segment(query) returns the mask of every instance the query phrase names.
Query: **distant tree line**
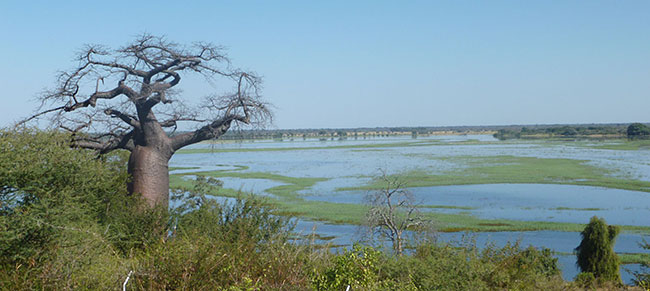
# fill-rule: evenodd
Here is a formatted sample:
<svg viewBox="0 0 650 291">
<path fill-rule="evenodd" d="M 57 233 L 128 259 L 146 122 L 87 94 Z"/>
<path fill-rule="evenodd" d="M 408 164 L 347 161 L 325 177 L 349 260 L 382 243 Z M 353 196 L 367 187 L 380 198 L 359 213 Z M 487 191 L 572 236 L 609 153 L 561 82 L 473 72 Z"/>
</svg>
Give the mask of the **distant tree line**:
<svg viewBox="0 0 650 291">
<path fill-rule="evenodd" d="M 535 127 L 507 128 L 498 130 L 493 136 L 501 140 L 520 138 L 538 138 L 557 137 L 564 138 L 587 137 L 599 137 L 626 136 L 626 125 L 613 124 L 611 125 L 590 125 L 586 126 L 574 125 L 550 126 L 546 127 L 537 126 Z"/>
<path fill-rule="evenodd" d="M 554 125 L 505 125 L 469 126 L 444 126 L 436 127 L 432 126 L 416 127 L 387 127 L 339 128 L 291 129 L 267 129 L 235 130 L 229 131 L 218 139 L 233 140 L 276 139 L 299 139 L 314 138 L 325 139 L 366 138 L 399 135 L 423 136 L 445 132 L 457 134 L 473 134 L 483 132 L 497 132 L 494 136 L 501 139 L 547 137 L 573 137 L 601 135 L 626 137 L 626 131 L 629 124 L 585 124 L 581 125 L 575 124 L 558 124 Z M 183 134 L 181 130 L 175 134 Z"/>
</svg>

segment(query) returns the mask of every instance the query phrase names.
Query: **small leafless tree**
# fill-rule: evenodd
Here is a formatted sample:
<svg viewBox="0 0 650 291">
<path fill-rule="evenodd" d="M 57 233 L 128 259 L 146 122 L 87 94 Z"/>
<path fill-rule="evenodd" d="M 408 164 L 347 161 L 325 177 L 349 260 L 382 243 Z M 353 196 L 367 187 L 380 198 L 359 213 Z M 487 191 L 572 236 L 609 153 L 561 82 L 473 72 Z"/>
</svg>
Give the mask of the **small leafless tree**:
<svg viewBox="0 0 650 291">
<path fill-rule="evenodd" d="M 196 43 L 186 46 L 171 42 L 162 37 L 144 34 L 124 47 L 112 50 L 98 45 L 88 46 L 81 50 L 77 58 L 78 66 L 72 70 L 60 72 L 56 87 L 43 95 L 41 109 L 23 123 L 49 114 L 54 125 L 73 133 L 73 146 L 96 150 L 101 155 L 117 149 L 124 149 L 131 152 L 127 169 L 133 178 L 128 186 L 131 193 L 140 193 L 152 207 L 156 205 L 168 206 L 169 188 L 168 162 L 174 152 L 185 146 L 210 139 L 217 139 L 236 124 L 258 125 L 270 122 L 271 115 L 268 105 L 260 99 L 260 78 L 253 73 L 240 70 L 232 67 L 222 48 L 208 43 Z M 223 93 L 206 97 L 194 107 L 181 98 L 177 87 L 183 75 L 196 74 L 204 76 L 208 82 L 226 88 Z M 191 131 L 178 134 L 174 134 L 179 122 L 197 123 Z"/>
<path fill-rule="evenodd" d="M 432 235 L 434 230 L 432 221 L 424 217 L 419 211 L 419 209 L 411 192 L 407 190 L 404 182 L 397 177 L 387 175 L 384 170 L 380 170 L 382 174 L 376 178 L 379 182 L 383 184 L 383 188 L 368 193 L 365 198 L 365 203 L 370 207 L 366 215 L 364 225 L 367 229 L 367 233 L 372 238 L 377 236 L 382 239 L 389 240 L 392 244 L 393 249 L 397 255 L 401 255 L 404 250 L 404 245 L 406 241 L 416 235 L 424 236 Z"/>
</svg>

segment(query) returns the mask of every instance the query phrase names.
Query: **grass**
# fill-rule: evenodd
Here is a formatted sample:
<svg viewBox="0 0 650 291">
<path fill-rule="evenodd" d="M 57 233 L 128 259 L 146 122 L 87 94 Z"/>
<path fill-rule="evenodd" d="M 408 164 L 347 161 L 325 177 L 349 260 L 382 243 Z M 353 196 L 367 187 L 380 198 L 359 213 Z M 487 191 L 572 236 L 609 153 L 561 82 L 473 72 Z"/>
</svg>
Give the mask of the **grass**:
<svg viewBox="0 0 650 291">
<path fill-rule="evenodd" d="M 523 221 L 500 219 L 482 219 L 474 216 L 463 214 L 451 214 L 431 212 L 424 212 L 424 216 L 436 222 L 438 231 L 445 232 L 473 231 L 478 232 L 515 231 L 538 231 L 545 230 L 575 232 L 579 232 L 584 229 L 585 224 L 536 221 Z M 312 220 L 327 221 L 332 223 L 349 224 L 360 224 L 368 210 L 368 206 L 357 204 L 350 204 L 314 201 L 299 200 L 289 203 L 279 201 L 276 205 L 286 214 L 294 215 Z M 650 227 L 636 226 L 620 226 L 623 231 L 631 233 L 645 233 L 650 234 Z"/>
<path fill-rule="evenodd" d="M 626 140 L 619 140 L 615 143 L 599 145 L 594 145 L 590 148 L 600 149 L 615 150 L 633 150 L 650 149 L 650 140 L 632 140 L 634 141 Z"/>
<path fill-rule="evenodd" d="M 211 176 L 216 178 L 223 177 L 228 177 L 244 179 L 265 179 L 285 183 L 286 185 L 275 186 L 266 190 L 266 192 L 274 195 L 280 198 L 291 200 L 298 199 L 299 196 L 298 191 L 306 189 L 314 185 L 315 183 L 329 180 L 326 178 L 294 177 L 286 176 L 264 172 L 248 172 L 234 171 L 221 170 L 217 171 L 212 171 L 188 173 L 182 175 L 198 175 Z M 170 185 L 179 185 L 172 183 L 171 176 L 181 176 L 179 175 L 170 175 Z M 177 182 L 178 177 L 176 177 L 173 182 Z M 191 185 L 192 181 L 185 181 Z"/>
<path fill-rule="evenodd" d="M 502 156 L 479 157 L 469 156 L 438 158 L 456 163 L 467 165 L 468 168 L 449 171 L 439 175 L 435 175 L 421 170 L 414 170 L 397 175 L 410 187 L 418 187 L 452 185 L 513 183 L 522 184 L 560 184 L 592 186 L 638 191 L 650 192 L 650 182 L 644 181 L 624 179 L 610 176 L 610 171 L 586 164 L 586 161 L 569 159 L 551 159 L 528 157 Z M 381 181 L 374 181 L 369 184 L 358 187 L 343 187 L 336 190 L 368 190 L 379 189 L 385 186 Z"/>
<path fill-rule="evenodd" d="M 565 211 L 563 210 L 572 211 L 600 211 L 605 209 L 599 208 L 579 208 L 561 207 L 555 207 L 557 208 L 552 208 L 549 210 L 558 210 Z"/>
<path fill-rule="evenodd" d="M 650 264 L 650 253 L 619 253 L 618 256 L 621 261 L 622 264 Z"/>
</svg>

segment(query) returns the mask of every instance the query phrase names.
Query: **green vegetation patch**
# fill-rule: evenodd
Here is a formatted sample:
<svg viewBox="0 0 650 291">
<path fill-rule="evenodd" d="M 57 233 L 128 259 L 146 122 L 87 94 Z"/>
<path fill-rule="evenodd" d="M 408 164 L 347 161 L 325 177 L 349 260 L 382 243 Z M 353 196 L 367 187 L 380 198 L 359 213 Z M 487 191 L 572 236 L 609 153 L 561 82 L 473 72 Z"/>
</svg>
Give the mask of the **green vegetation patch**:
<svg viewBox="0 0 650 291">
<path fill-rule="evenodd" d="M 436 158 L 442 160 L 450 161 L 467 166 L 467 168 L 449 171 L 440 175 L 436 175 L 420 170 L 409 171 L 397 175 L 410 187 L 480 184 L 498 184 L 502 183 L 525 184 L 559 184 L 593 186 L 639 191 L 650 192 L 650 182 L 645 181 L 624 179 L 610 176 L 611 171 L 590 165 L 583 160 L 526 157 L 506 156 L 491 156 L 487 157 L 465 156 Z M 371 190 L 386 187 L 379 181 L 374 181 L 367 185 L 358 187 L 344 187 L 336 190 Z"/>
<path fill-rule="evenodd" d="M 281 198 L 291 200 L 300 199 L 297 192 L 308 188 L 319 182 L 328 180 L 327 178 L 293 177 L 264 172 L 246 172 L 236 171 L 219 170 L 213 171 L 198 172 L 170 175 L 170 187 L 175 188 L 187 189 L 187 187 L 192 187 L 193 182 L 183 179 L 182 176 L 191 175 L 200 175 L 209 176 L 217 178 L 224 177 L 228 177 L 244 179 L 265 179 L 280 182 L 286 184 L 269 188 L 266 192 Z M 215 195 L 233 197 L 237 195 L 238 191 L 234 189 L 227 189 L 223 188 L 215 192 L 208 194 Z"/>
<path fill-rule="evenodd" d="M 650 253 L 621 253 L 617 254 L 622 264 L 643 264 L 650 265 Z"/>
<path fill-rule="evenodd" d="M 600 211 L 605 209 L 599 208 L 579 208 L 561 207 L 555 207 L 557 208 L 553 208 L 550 210 L 571 211 Z"/>
<path fill-rule="evenodd" d="M 551 230 L 556 231 L 579 232 L 584 228 L 584 224 L 537 221 L 522 221 L 502 219 L 482 219 L 471 215 L 463 214 L 452 214 L 432 212 L 424 212 L 423 215 L 427 218 L 435 221 L 438 231 L 445 232 L 473 231 L 480 232 L 513 231 L 532 231 Z M 350 204 L 315 201 L 298 200 L 292 202 L 274 201 L 282 213 L 306 218 L 310 220 L 325 221 L 342 224 L 359 224 L 363 219 L 368 209 L 368 206 L 359 204 Z M 631 233 L 650 233 L 650 227 L 636 226 L 620 226 L 623 231 Z"/>
<path fill-rule="evenodd" d="M 637 150 L 650 149 L 650 140 L 620 140 L 613 143 L 602 144 L 602 145 L 597 144 L 593 144 L 589 147 L 596 149 L 617 150 Z"/>
</svg>

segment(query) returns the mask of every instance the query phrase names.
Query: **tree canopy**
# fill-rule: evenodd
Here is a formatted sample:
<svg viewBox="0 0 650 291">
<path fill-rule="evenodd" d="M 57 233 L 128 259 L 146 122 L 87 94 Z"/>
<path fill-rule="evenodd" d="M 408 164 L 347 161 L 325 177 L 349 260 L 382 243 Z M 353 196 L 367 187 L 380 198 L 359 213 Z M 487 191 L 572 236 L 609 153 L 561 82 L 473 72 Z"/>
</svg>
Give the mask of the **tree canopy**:
<svg viewBox="0 0 650 291">
<path fill-rule="evenodd" d="M 589 223 L 581 233 L 582 239 L 580 245 L 576 248 L 577 256 L 577 264 L 583 272 L 592 273 L 595 278 L 605 281 L 613 281 L 617 283 L 621 283 L 619 267 L 620 261 L 613 249 L 616 237 L 621 230 L 615 226 L 608 226 L 604 219 L 595 216 L 591 218 Z"/>
<path fill-rule="evenodd" d="M 628 126 L 627 131 L 627 137 L 630 139 L 641 139 L 650 137 L 650 127 L 647 126 L 641 123 L 633 123 Z"/>
</svg>

